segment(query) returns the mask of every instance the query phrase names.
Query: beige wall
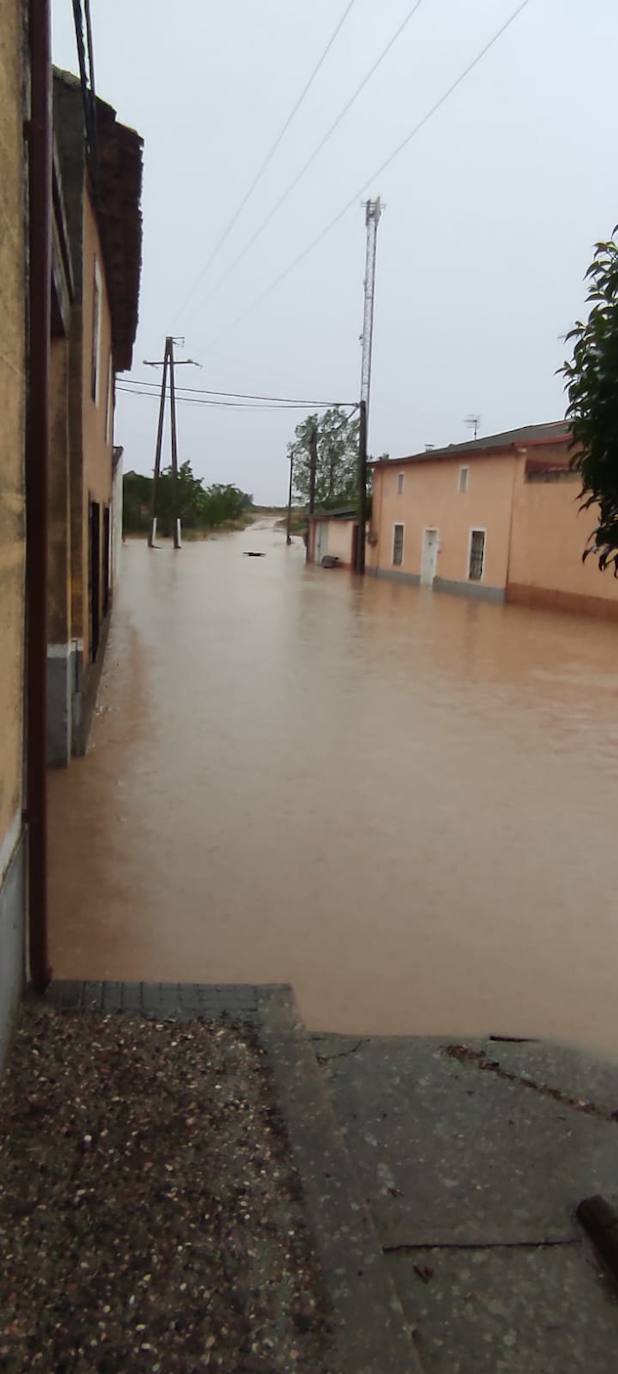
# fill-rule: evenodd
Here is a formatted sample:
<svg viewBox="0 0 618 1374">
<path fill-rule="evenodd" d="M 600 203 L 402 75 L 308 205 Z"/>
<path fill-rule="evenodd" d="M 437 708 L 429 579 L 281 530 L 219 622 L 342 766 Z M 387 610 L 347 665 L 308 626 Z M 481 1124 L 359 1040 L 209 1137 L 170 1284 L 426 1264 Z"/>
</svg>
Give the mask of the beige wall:
<svg viewBox="0 0 618 1374">
<path fill-rule="evenodd" d="M 4 860 L 9 857 L 1 848 L 19 811 L 21 800 L 24 625 L 25 514 L 24 495 L 25 346 L 24 327 L 25 258 L 24 251 L 24 162 L 22 90 L 22 6 L 18 0 L 2 0 L 0 55 L 0 508 L 0 851 Z"/>
<path fill-rule="evenodd" d="M 579 479 L 574 475 L 556 481 L 527 481 L 517 485 L 515 496 L 508 599 L 529 604 L 544 604 L 602 614 L 618 614 L 618 582 L 610 571 L 600 573 L 596 560 L 591 557 L 582 564 L 582 555 L 594 523 L 594 514 L 578 510 Z"/>
<path fill-rule="evenodd" d="M 72 474 L 73 535 L 79 540 L 79 548 L 73 551 L 72 559 L 74 635 L 83 640 L 84 661 L 89 657 L 89 621 L 88 598 L 89 568 L 89 500 L 98 501 L 102 507 L 111 504 L 112 482 L 112 443 L 106 432 L 109 369 L 111 365 L 111 323 L 101 244 L 88 190 L 84 191 L 83 245 L 83 291 L 81 312 L 75 312 L 81 336 L 81 450 L 76 470 Z M 91 388 L 92 344 L 94 297 L 95 261 L 98 266 L 101 281 L 100 318 L 99 379 L 97 400 L 93 400 Z"/>
<path fill-rule="evenodd" d="M 513 485 L 517 475 L 523 468 L 523 457 L 516 453 L 478 457 L 465 461 L 462 457 L 427 459 L 399 467 L 394 463 L 387 468 L 374 470 L 372 529 L 378 538 L 377 544 L 369 546 L 367 564 L 372 568 L 420 576 L 424 529 L 435 528 L 439 531 L 438 578 L 455 582 L 468 582 L 470 528 L 486 529 L 484 572 L 482 582 L 486 587 L 503 589 L 506 585 Z M 396 522 L 404 525 L 403 564 L 393 569 L 393 529 Z M 462 466 L 469 466 L 468 489 L 464 494 L 458 490 L 459 472 Z M 403 493 L 398 492 L 398 473 L 404 476 Z"/>
<path fill-rule="evenodd" d="M 52 338 L 50 362 L 50 453 L 48 499 L 48 641 L 50 645 L 67 645 L 71 636 L 70 613 L 69 463 L 68 440 L 68 341 L 62 337 Z"/>
</svg>

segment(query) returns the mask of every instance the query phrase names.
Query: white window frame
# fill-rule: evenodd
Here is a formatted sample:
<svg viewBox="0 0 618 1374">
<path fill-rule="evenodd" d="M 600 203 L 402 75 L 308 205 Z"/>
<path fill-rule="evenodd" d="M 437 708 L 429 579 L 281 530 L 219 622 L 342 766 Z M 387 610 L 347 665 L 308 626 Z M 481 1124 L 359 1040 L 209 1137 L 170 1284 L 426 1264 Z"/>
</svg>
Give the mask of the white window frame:
<svg viewBox="0 0 618 1374">
<path fill-rule="evenodd" d="M 463 465 L 459 467 L 458 480 L 458 492 L 461 494 L 466 494 L 469 488 L 469 479 L 470 469 L 468 465 Z"/>
<path fill-rule="evenodd" d="M 96 256 L 94 260 L 93 285 L 92 314 L 91 345 L 91 397 L 95 405 L 99 406 L 100 392 L 100 362 L 101 340 L 102 288 L 102 276 Z"/>
<path fill-rule="evenodd" d="M 392 530 L 391 553 L 391 566 L 396 567 L 402 567 L 405 560 L 405 546 L 406 530 L 405 523 L 399 521 L 393 522 Z M 399 562 L 395 562 L 394 553 L 395 555 L 395 529 L 402 529 L 401 558 Z"/>
<path fill-rule="evenodd" d="M 484 579 L 486 563 L 487 543 L 487 532 L 486 527 L 474 526 L 469 529 L 467 568 L 467 580 L 473 583 L 482 583 Z M 483 558 L 480 578 L 472 578 L 470 573 L 471 561 L 472 541 L 474 533 L 482 533 L 484 537 L 483 550 Z"/>
<path fill-rule="evenodd" d="M 405 486 L 405 473 L 400 471 L 397 475 L 397 495 L 403 494 Z"/>
</svg>

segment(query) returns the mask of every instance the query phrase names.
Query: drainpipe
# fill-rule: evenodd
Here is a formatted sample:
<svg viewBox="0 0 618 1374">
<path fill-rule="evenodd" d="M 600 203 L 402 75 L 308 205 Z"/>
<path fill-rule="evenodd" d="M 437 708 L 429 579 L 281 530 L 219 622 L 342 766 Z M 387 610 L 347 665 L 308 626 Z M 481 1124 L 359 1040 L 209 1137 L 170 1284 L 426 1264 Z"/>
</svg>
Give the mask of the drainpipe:
<svg viewBox="0 0 618 1374">
<path fill-rule="evenodd" d="M 27 343 L 27 402 L 25 472 L 26 500 L 26 776 L 28 848 L 29 967 L 32 986 L 41 994 L 50 980 L 47 943 L 47 521 L 49 438 L 48 427 L 48 389 L 50 342 L 51 216 L 51 154 L 52 150 L 50 0 L 31 0 L 29 7 L 30 92 L 28 202 L 29 245 Z"/>
</svg>

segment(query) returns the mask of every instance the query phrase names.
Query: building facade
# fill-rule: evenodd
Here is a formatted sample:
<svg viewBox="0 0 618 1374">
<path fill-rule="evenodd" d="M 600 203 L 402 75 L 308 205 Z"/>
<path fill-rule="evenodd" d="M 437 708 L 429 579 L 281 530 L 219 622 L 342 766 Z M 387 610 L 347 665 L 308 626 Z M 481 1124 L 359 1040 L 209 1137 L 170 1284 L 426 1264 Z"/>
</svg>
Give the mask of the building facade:
<svg viewBox="0 0 618 1374">
<path fill-rule="evenodd" d="M 51 400 L 53 442 L 50 460 L 50 522 L 48 684 L 48 760 L 53 765 L 66 765 L 72 755 L 85 752 L 105 644 L 113 593 L 114 531 L 119 521 L 113 510 L 114 493 L 118 499 L 120 483 L 114 480 L 114 399 L 116 374 L 130 367 L 136 329 L 141 257 L 141 219 L 142 139 L 117 121 L 116 112 L 101 100 L 96 100 L 97 149 L 89 149 L 84 125 L 83 98 L 79 81 L 69 73 L 54 72 L 54 126 L 70 254 L 72 296 L 68 331 L 53 341 Z"/>
<path fill-rule="evenodd" d="M 618 583 L 609 575 L 601 573 L 593 557 L 584 563 L 581 558 L 594 524 L 594 512 L 579 513 L 579 479 L 570 471 L 571 441 L 567 424 L 560 422 L 529 427 L 438 450 L 432 449 L 397 460 L 383 460 L 373 465 L 373 506 L 367 558 L 367 569 L 376 575 L 488 600 L 547 606 L 602 615 L 618 615 Z"/>
</svg>

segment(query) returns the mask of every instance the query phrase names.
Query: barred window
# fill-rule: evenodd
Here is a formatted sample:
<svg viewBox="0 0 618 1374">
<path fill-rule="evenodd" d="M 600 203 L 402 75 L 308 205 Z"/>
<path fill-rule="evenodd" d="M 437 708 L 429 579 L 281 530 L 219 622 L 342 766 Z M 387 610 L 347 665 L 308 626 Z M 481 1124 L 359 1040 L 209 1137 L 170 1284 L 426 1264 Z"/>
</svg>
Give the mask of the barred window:
<svg viewBox="0 0 618 1374">
<path fill-rule="evenodd" d="M 401 566 L 403 559 L 404 527 L 403 524 L 395 524 L 393 532 L 393 550 L 392 561 L 394 566 Z"/>
<path fill-rule="evenodd" d="M 480 581 L 483 575 L 484 565 L 485 543 L 485 531 L 476 529 L 471 530 L 469 564 L 469 580 Z"/>
</svg>

